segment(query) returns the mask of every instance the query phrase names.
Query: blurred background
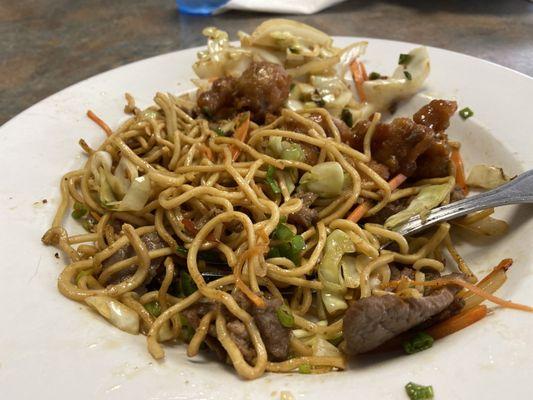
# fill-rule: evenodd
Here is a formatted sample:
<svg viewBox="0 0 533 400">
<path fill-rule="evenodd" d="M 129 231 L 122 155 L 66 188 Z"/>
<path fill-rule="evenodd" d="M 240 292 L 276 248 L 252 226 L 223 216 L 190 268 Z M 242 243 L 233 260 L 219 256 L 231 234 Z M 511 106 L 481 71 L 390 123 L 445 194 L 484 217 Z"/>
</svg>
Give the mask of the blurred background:
<svg viewBox="0 0 533 400">
<path fill-rule="evenodd" d="M 310 24 L 332 35 L 343 35 L 371 37 L 413 42 L 449 49 L 489 60 L 533 76 L 533 4 L 525 0 L 510 0 L 502 1 L 480 0 L 419 1 L 413 0 L 348 0 L 312 15 L 269 14 L 244 11 L 228 11 L 222 14 L 206 16 L 190 15 L 178 11 L 174 1 L 150 0 L 15 0 L 0 0 L 0 125 L 36 102 L 76 82 L 118 66 L 155 55 L 204 44 L 205 40 L 201 33 L 203 26 L 214 25 L 225 30 L 234 38 L 239 30 L 251 32 L 256 25 L 266 19 L 278 16 L 290 18 Z"/>
</svg>

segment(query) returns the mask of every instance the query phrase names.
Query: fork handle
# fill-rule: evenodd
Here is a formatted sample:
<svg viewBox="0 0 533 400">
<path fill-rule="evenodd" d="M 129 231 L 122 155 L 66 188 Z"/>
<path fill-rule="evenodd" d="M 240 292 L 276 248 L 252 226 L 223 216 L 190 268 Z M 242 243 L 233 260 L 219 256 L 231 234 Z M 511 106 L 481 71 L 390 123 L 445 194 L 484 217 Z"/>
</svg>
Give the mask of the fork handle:
<svg viewBox="0 0 533 400">
<path fill-rule="evenodd" d="M 492 190 L 437 208 L 432 210 L 423 221 L 420 216 L 412 217 L 396 231 L 401 234 L 406 235 L 416 233 L 440 222 L 457 218 L 473 212 L 495 207 L 506 205 L 525 203 L 533 203 L 533 169 L 521 174 L 517 177 L 509 182 Z"/>
</svg>

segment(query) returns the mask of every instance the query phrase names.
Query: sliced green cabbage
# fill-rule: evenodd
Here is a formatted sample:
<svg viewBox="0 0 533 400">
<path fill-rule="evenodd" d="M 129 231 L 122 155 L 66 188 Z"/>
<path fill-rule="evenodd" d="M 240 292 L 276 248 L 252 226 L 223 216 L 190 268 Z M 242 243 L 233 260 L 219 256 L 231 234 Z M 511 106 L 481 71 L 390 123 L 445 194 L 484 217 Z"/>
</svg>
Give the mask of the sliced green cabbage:
<svg viewBox="0 0 533 400">
<path fill-rule="evenodd" d="M 331 161 L 318 164 L 314 166 L 300 178 L 300 186 L 306 191 L 310 191 L 315 193 L 321 197 L 333 197 L 338 195 L 342 192 L 345 178 L 342 167 L 339 162 Z"/>
<path fill-rule="evenodd" d="M 326 357 L 336 357 L 341 355 L 341 353 L 336 346 L 332 344 L 327 340 L 317 335 L 313 340 L 312 345 L 313 356 Z"/>
<path fill-rule="evenodd" d="M 118 210 L 121 211 L 138 211 L 142 209 L 146 204 L 151 194 L 151 185 L 150 180 L 147 175 L 136 178 L 131 184 L 131 185 L 123 198 L 120 202 L 117 202 Z"/>
<path fill-rule="evenodd" d="M 334 114 L 340 114 L 343 108 L 348 105 L 353 96 L 352 92 L 349 87 L 345 84 L 343 80 L 336 76 L 311 76 L 310 79 L 311 84 L 316 88 L 320 96 L 325 103 L 325 108 L 338 111 Z"/>
<path fill-rule="evenodd" d="M 278 136 L 270 136 L 267 147 L 269 154 L 276 158 L 293 161 L 303 161 L 305 157 L 303 150 L 299 144 L 282 140 L 282 138 Z M 295 189 L 295 185 L 298 179 L 298 170 L 291 167 L 276 171 L 276 174 L 280 180 L 284 182 L 290 195 Z"/>
<path fill-rule="evenodd" d="M 502 220 L 497 219 L 490 217 L 488 217 L 469 224 L 465 224 L 462 220 L 458 220 L 454 221 L 455 224 L 469 231 L 482 236 L 499 236 L 504 234 L 508 231 L 509 227 L 508 223 Z"/>
<path fill-rule="evenodd" d="M 356 251 L 355 246 L 348 235 L 341 230 L 337 229 L 327 236 L 323 258 L 318 267 L 318 277 L 323 286 L 321 293 L 321 298 L 328 313 L 333 313 L 339 310 L 347 309 L 347 305 L 343 296 L 346 291 L 346 287 L 341 277 L 340 268 L 341 259 L 345 253 L 352 253 Z"/>
<path fill-rule="evenodd" d="M 328 50 L 332 49 L 332 38 L 328 35 L 321 31 L 308 25 L 293 20 L 279 19 L 269 19 L 258 26 L 250 36 L 241 34 L 241 42 L 243 46 L 255 46 L 271 48 L 287 52 L 287 54 L 310 56 L 325 55 L 329 54 Z"/>
<path fill-rule="evenodd" d="M 494 166 L 482 164 L 480 165 L 475 165 L 470 172 L 466 181 L 467 185 L 471 187 L 476 187 L 486 189 L 492 189 L 502 185 L 510 180 L 505 174 L 502 168 Z"/>
<path fill-rule="evenodd" d="M 387 110 L 391 105 L 399 100 L 413 95 L 420 90 L 429 74 L 430 66 L 429 56 L 426 47 L 420 47 L 414 49 L 408 53 L 410 57 L 408 63 L 397 67 L 394 73 L 388 78 L 384 79 L 368 80 L 363 83 L 363 87 L 369 107 L 368 113 L 379 111 Z"/>
<path fill-rule="evenodd" d="M 124 331 L 133 334 L 138 334 L 139 332 L 140 322 L 138 314 L 128 307 L 113 298 L 106 296 L 90 296 L 85 299 L 85 302 L 93 308 L 100 314 L 115 326 Z"/>
<path fill-rule="evenodd" d="M 282 137 L 278 136 L 270 136 L 268 144 L 268 149 L 271 155 L 276 158 L 293 161 L 303 161 L 305 157 L 302 147 L 298 144 L 287 141 L 282 140 Z"/>
<path fill-rule="evenodd" d="M 107 151 L 96 151 L 93 156 L 91 165 L 91 169 L 96 181 L 99 185 L 98 194 L 100 202 L 104 207 L 119 211 L 139 211 L 144 207 L 151 194 L 151 182 L 147 175 L 139 177 L 137 167 L 123 156 L 119 162 L 113 174 L 111 170 L 112 166 L 112 157 Z"/>
<path fill-rule="evenodd" d="M 419 215 L 423 218 L 432 209 L 436 207 L 443 202 L 446 197 L 451 191 L 453 189 L 455 182 L 453 178 L 447 183 L 436 185 L 431 185 L 425 186 L 411 202 L 407 208 L 392 216 L 387 219 L 384 225 L 387 229 L 391 229 L 405 222 L 414 216 Z"/>
<path fill-rule="evenodd" d="M 202 32 L 208 39 L 207 50 L 198 52 L 198 59 L 193 65 L 193 69 L 198 77 L 205 79 L 208 78 L 216 78 L 226 76 L 230 76 L 239 77 L 252 61 L 252 56 L 251 52 L 243 48 L 230 46 L 227 33 L 214 27 L 207 27 Z"/>
</svg>

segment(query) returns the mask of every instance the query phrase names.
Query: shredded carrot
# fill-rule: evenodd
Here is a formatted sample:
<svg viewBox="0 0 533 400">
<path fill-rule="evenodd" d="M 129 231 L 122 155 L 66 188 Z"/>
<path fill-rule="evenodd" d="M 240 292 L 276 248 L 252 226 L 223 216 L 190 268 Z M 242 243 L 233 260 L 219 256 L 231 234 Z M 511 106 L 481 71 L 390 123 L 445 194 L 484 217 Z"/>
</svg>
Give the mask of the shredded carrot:
<svg viewBox="0 0 533 400">
<path fill-rule="evenodd" d="M 502 299 L 489 293 L 477 286 L 458 278 L 439 278 L 434 280 L 421 282 L 422 281 L 411 281 L 410 283 L 415 286 L 441 287 L 449 285 L 453 285 L 460 286 L 483 298 L 503 307 L 513 309 L 530 312 L 533 312 L 533 307 L 526 305 L 516 303 Z M 393 287 L 398 285 L 400 281 L 390 281 L 386 286 L 391 286 Z"/>
<path fill-rule="evenodd" d="M 236 286 L 258 307 L 263 308 L 267 307 L 266 306 L 266 304 L 264 300 L 250 289 L 241 279 L 237 279 L 235 282 Z"/>
<path fill-rule="evenodd" d="M 459 151 L 459 149 L 453 148 L 451 154 L 451 160 L 455 167 L 455 177 L 456 183 L 462 190 L 464 194 L 468 194 L 468 188 L 466 184 L 466 180 L 463 161 Z"/>
<path fill-rule="evenodd" d="M 202 144 L 202 145 L 199 146 L 200 151 L 211 161 L 213 161 L 214 158 L 212 150 L 207 146 Z"/>
<path fill-rule="evenodd" d="M 350 65 L 350 67 L 353 77 L 355 85 L 359 98 L 361 102 L 365 102 L 366 98 L 363 86 L 364 80 L 365 82 L 364 75 L 365 75 L 364 68 L 360 62 L 355 59 Z"/>
<path fill-rule="evenodd" d="M 366 201 L 359 205 L 358 205 L 346 219 L 356 223 L 362 218 L 371 207 L 370 202 Z M 389 181 L 389 185 L 392 191 L 398 188 L 407 178 L 404 174 L 398 174 Z"/>
<path fill-rule="evenodd" d="M 398 188 L 407 178 L 408 177 L 400 173 L 394 177 L 389 181 L 389 185 L 392 191 Z"/>
<path fill-rule="evenodd" d="M 194 223 L 191 219 L 184 218 L 181 221 L 186 230 L 192 235 L 196 235 L 198 232 L 198 230 Z M 215 237 L 213 232 L 210 232 L 207 236 L 206 239 L 209 241 L 216 242 L 219 240 Z"/>
<path fill-rule="evenodd" d="M 370 208 L 371 207 L 370 202 L 366 201 L 357 206 L 352 212 L 346 219 L 355 223 L 357 223 L 366 213 Z"/>
<path fill-rule="evenodd" d="M 243 252 L 237 259 L 236 265 L 233 269 L 233 273 L 235 277 L 235 283 L 238 288 L 257 306 L 261 308 L 266 307 L 266 304 L 262 298 L 251 290 L 241 278 L 242 269 L 246 260 L 256 255 L 264 253 L 268 250 L 268 244 L 261 244 L 253 247 Z M 260 237 L 261 235 L 260 230 L 258 233 Z"/>
<path fill-rule="evenodd" d="M 435 339 L 440 339 L 454 333 L 467 327 L 484 318 L 487 314 L 487 307 L 484 305 L 479 305 L 460 313 L 447 319 L 440 323 L 429 328 L 424 331 Z"/>
<path fill-rule="evenodd" d="M 198 232 L 198 230 L 194 224 L 192 220 L 188 219 L 182 219 L 182 221 L 181 221 L 187 231 L 191 234 L 196 235 Z"/>
<path fill-rule="evenodd" d="M 234 134 L 234 138 L 239 140 L 245 142 L 247 137 L 250 121 L 250 112 L 246 112 L 238 116 L 239 121 Z M 237 146 L 232 146 L 231 153 L 232 151 L 232 161 L 236 161 L 240 154 L 241 150 Z"/>
<path fill-rule="evenodd" d="M 113 132 L 109 126 L 95 114 L 90 110 L 87 111 L 87 116 L 104 130 L 107 136 L 111 136 Z"/>
<path fill-rule="evenodd" d="M 365 65 L 364 63 L 360 62 L 361 69 L 364 81 L 367 81 L 368 80 L 368 76 Z"/>
</svg>

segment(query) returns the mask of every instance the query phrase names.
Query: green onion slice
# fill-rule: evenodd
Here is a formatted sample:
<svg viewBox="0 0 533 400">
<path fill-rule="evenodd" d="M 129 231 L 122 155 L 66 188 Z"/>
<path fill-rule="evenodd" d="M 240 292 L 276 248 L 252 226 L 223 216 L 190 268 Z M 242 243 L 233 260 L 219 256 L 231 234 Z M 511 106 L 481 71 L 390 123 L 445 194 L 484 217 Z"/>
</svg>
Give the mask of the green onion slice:
<svg viewBox="0 0 533 400">
<path fill-rule="evenodd" d="M 154 317 L 156 317 L 156 318 L 160 316 L 162 310 L 158 301 L 154 301 L 144 304 L 145 309 Z"/>
<path fill-rule="evenodd" d="M 434 341 L 433 337 L 428 334 L 424 332 L 420 332 L 416 334 L 410 339 L 402 344 L 404 350 L 407 354 L 411 354 L 415 353 L 431 348 L 433 345 Z"/>
<path fill-rule="evenodd" d="M 401 65 L 405 66 L 409 64 L 413 57 L 412 55 L 408 54 L 400 54 L 398 64 Z"/>
<path fill-rule="evenodd" d="M 474 113 L 469 107 L 465 107 L 459 111 L 459 114 L 463 120 L 465 120 L 473 116 L 474 114 Z"/>
<path fill-rule="evenodd" d="M 283 326 L 287 328 L 290 328 L 294 326 L 294 317 L 290 309 L 285 305 L 283 305 L 276 309 L 276 312 L 278 319 Z"/>
<path fill-rule="evenodd" d="M 302 364 L 298 367 L 298 369 L 299 373 L 304 374 L 311 374 L 311 368 L 310 364 L 306 363 Z"/>
<path fill-rule="evenodd" d="M 411 382 L 409 382 L 405 387 L 406 392 L 411 400 L 430 400 L 434 398 L 434 394 L 432 386 L 424 386 Z"/>
</svg>

